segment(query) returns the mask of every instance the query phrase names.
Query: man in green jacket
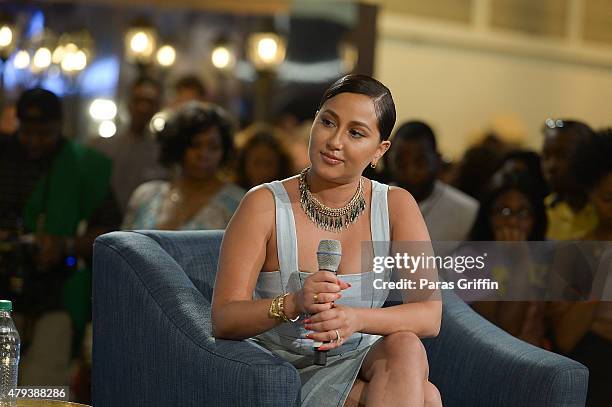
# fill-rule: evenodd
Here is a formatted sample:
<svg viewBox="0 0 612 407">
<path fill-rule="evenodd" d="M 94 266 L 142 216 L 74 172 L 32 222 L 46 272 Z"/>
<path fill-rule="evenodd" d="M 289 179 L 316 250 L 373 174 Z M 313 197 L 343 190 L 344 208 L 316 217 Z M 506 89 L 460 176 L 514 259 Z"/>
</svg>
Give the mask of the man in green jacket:
<svg viewBox="0 0 612 407">
<path fill-rule="evenodd" d="M 17 103 L 18 132 L 0 141 L 0 241 L 4 242 L 6 258 L 14 259 L 8 264 L 0 264 L 1 295 L 16 302 L 16 319 L 21 330 L 23 355 L 20 367 L 20 385 L 67 385 L 68 365 L 73 351 L 73 338 L 79 340 L 85 325 L 90 318 L 91 276 L 88 264 L 92 254 L 92 242 L 98 235 L 117 228 L 120 222 L 119 212 L 109 187 L 111 164 L 108 159 L 98 153 L 62 136 L 62 101 L 50 91 L 37 88 L 23 92 Z"/>
</svg>

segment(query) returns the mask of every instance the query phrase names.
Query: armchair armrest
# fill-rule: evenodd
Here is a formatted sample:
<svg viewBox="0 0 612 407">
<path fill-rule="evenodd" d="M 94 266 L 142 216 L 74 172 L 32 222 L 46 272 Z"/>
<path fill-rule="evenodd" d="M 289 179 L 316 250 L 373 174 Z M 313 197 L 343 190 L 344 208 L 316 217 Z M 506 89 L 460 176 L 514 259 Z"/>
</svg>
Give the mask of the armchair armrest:
<svg viewBox="0 0 612 407">
<path fill-rule="evenodd" d="M 445 407 L 460 406 L 532 406 L 536 407 L 553 406 L 585 406 L 588 377 L 588 371 L 586 367 L 575 361 L 533 346 L 515 338 L 486 320 L 476 313 L 453 293 L 445 292 L 444 297 L 445 304 L 443 313 L 442 328 L 438 337 L 424 340 L 430 364 L 430 379 L 441 391 Z"/>
<path fill-rule="evenodd" d="M 99 237 L 94 246 L 93 299 L 94 339 L 93 401 L 96 406 L 202 406 L 206 405 L 231 406 L 267 405 L 272 406 L 298 405 L 300 398 L 300 381 L 298 373 L 291 364 L 244 341 L 217 340 L 211 336 L 210 302 L 194 285 L 177 262 L 152 239 L 142 234 L 123 232 L 116 232 Z"/>
</svg>

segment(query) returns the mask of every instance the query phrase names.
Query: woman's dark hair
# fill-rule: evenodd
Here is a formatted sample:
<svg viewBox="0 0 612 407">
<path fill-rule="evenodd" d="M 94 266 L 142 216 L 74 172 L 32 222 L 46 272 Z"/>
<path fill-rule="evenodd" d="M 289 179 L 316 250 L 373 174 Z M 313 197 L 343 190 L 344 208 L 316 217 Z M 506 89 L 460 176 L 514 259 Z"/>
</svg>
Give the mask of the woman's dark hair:
<svg viewBox="0 0 612 407">
<path fill-rule="evenodd" d="M 501 171 L 494 174 L 483 193 L 478 214 L 470 235 L 470 239 L 476 241 L 494 241 L 494 235 L 490 220 L 493 207 L 497 198 L 506 192 L 513 190 L 519 191 L 527 197 L 533 211 L 534 224 L 531 232 L 527 239 L 530 241 L 544 241 L 547 227 L 547 218 L 544 204 L 541 193 L 537 191 L 536 187 L 527 173 L 523 172 L 505 172 Z"/>
<path fill-rule="evenodd" d="M 456 177 L 453 184 L 456 188 L 480 201 L 482 195 L 483 189 L 500 166 L 505 152 L 498 146 L 482 143 L 471 147 L 465 152 L 462 159 L 458 165 L 458 169 Z"/>
<path fill-rule="evenodd" d="M 548 186 L 544 178 L 542 171 L 540 155 L 537 152 L 523 149 L 519 149 L 508 152 L 504 157 L 500 166 L 500 170 L 504 170 L 507 163 L 513 161 L 521 162 L 525 166 L 525 170 L 530 177 L 535 188 L 540 193 L 542 197 L 546 197 L 549 193 Z"/>
<path fill-rule="evenodd" d="M 390 91 L 387 87 L 377 80 L 365 75 L 351 74 L 343 77 L 332 84 L 325 92 L 318 107 L 319 111 L 326 101 L 341 93 L 351 93 L 362 94 L 370 97 L 373 101 L 377 119 L 378 128 L 381 140 L 387 140 L 390 136 L 396 120 L 396 112 L 394 102 Z"/>
<path fill-rule="evenodd" d="M 278 158 L 279 164 L 279 172 L 276 179 L 281 180 L 287 178 L 292 175 L 292 159 L 290 154 L 287 149 L 278 136 L 275 135 L 271 129 L 259 129 L 250 137 L 238 153 L 236 170 L 237 184 L 245 189 L 249 189 L 254 186 L 251 185 L 246 172 L 246 164 L 247 158 L 253 149 L 259 146 L 264 146 L 270 148 Z"/>
<path fill-rule="evenodd" d="M 601 131 L 594 135 L 590 142 L 581 144 L 576 153 L 576 158 L 573 163 L 573 171 L 584 186 L 589 190 L 596 186 L 604 177 L 612 172 L 612 127 Z"/>
<path fill-rule="evenodd" d="M 168 117 L 163 129 L 156 134 L 161 147 L 160 162 L 167 167 L 182 162 L 186 150 L 192 143 L 195 136 L 214 127 L 218 129 L 222 142 L 223 154 L 221 162 L 222 166 L 227 164 L 233 156 L 234 149 L 233 132 L 233 127 L 227 113 L 221 108 L 213 104 L 194 101 L 186 103 Z"/>
</svg>

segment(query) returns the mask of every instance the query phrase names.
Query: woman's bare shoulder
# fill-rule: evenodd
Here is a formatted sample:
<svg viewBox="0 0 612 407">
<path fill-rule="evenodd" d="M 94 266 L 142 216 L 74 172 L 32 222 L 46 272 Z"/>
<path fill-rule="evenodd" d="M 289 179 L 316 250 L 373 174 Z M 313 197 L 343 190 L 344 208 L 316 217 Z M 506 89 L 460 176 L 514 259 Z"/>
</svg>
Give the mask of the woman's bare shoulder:
<svg viewBox="0 0 612 407">
<path fill-rule="evenodd" d="M 412 195 L 403 188 L 393 186 L 389 188 L 388 199 L 389 215 L 391 227 L 393 231 L 393 240 L 429 241 L 430 239 L 422 214 L 416 201 Z"/>
<path fill-rule="evenodd" d="M 232 217 L 226 229 L 226 236 L 232 236 L 229 240 L 256 239 L 256 236 L 269 236 L 273 229 L 275 213 L 275 206 L 273 192 L 263 184 L 252 188 L 246 193 L 240 202 L 238 208 Z"/>
<path fill-rule="evenodd" d="M 389 222 L 391 225 L 394 240 L 430 241 L 429 234 L 418 205 L 411 193 L 400 187 L 390 187 L 388 196 L 389 212 Z"/>
<path fill-rule="evenodd" d="M 388 204 L 391 217 L 392 216 L 399 213 L 399 214 L 404 216 L 408 213 L 415 211 L 420 214 L 417 202 L 409 191 L 397 186 L 390 186 L 388 194 Z"/>
<path fill-rule="evenodd" d="M 244 211 L 255 211 L 257 212 L 262 211 L 269 210 L 274 208 L 274 197 L 273 192 L 263 184 L 254 187 L 249 190 L 244 196 L 241 201 L 240 205 L 240 209 Z"/>
</svg>

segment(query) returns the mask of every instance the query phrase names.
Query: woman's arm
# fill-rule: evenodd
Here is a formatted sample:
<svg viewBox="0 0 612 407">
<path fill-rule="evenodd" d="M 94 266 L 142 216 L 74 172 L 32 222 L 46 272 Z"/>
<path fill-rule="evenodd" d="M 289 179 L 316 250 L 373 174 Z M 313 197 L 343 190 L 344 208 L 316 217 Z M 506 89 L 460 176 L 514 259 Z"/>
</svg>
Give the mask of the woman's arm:
<svg viewBox="0 0 612 407">
<path fill-rule="evenodd" d="M 409 331 L 414 333 L 420 337 L 434 337 L 438 335 L 440 327 L 441 311 L 441 300 L 404 304 L 384 308 L 376 308 L 372 309 L 364 308 L 356 308 L 357 318 L 361 325 L 359 332 L 382 335 L 384 336 L 401 331 Z"/>
<path fill-rule="evenodd" d="M 281 323 L 279 319 L 268 317 L 268 311 L 273 299 L 252 300 L 252 295 L 260 272 L 266 258 L 266 247 L 275 226 L 274 200 L 272 194 L 264 187 L 257 187 L 247 193 L 225 232 L 221 248 L 217 277 L 214 289 L 212 309 L 213 335 L 218 338 L 233 339 L 245 339 L 266 331 Z M 332 273 L 320 270 L 307 278 L 301 290 L 287 295 L 284 301 L 284 313 L 291 320 L 303 312 L 316 313 L 331 309 L 341 290 L 349 287 Z M 318 301 L 314 302 L 313 294 L 318 294 Z"/>
<path fill-rule="evenodd" d="M 252 295 L 260 271 L 265 260 L 267 243 L 271 235 L 275 217 L 273 195 L 267 188 L 261 186 L 248 191 L 228 225 L 222 242 L 212 304 L 212 313 L 213 335 L 218 338 L 233 339 L 243 339 L 259 334 L 276 326 L 280 321 L 268 317 L 268 312 L 272 299 L 253 300 Z M 285 309 L 286 313 L 292 317 L 295 310 Z"/>
<path fill-rule="evenodd" d="M 404 293 L 404 304 L 385 308 L 371 309 L 364 308 L 356 310 L 361 325 L 359 331 L 365 333 L 385 335 L 400 331 L 410 331 L 421 337 L 431 337 L 437 335 L 440 328 L 442 305 L 440 294 L 434 290 L 417 290 Z M 402 188 L 396 187 L 391 187 L 388 194 L 388 200 L 392 247 L 392 257 L 398 252 L 403 255 L 405 251 L 413 251 L 412 255 L 427 254 L 433 254 L 427 229 L 418 206 L 411 194 Z M 437 271 L 422 269 L 411 275 L 401 276 L 417 280 L 421 278 L 426 278 L 430 281 L 437 281 Z"/>
<path fill-rule="evenodd" d="M 305 329 L 315 331 L 306 337 L 318 341 L 327 342 L 320 350 L 327 350 L 337 348 L 341 344 L 333 340 L 337 337 L 335 330 L 337 329 L 343 338 L 347 338 L 354 332 L 359 332 L 382 335 L 387 335 L 402 331 L 410 331 L 421 337 L 435 337 L 439 332 L 441 320 L 442 303 L 439 290 L 414 290 L 401 293 L 405 304 L 384 308 L 360 308 L 335 305 L 334 309 L 318 313 L 305 322 Z M 418 251 L 417 255 L 431 251 L 430 239 L 418 206 L 412 196 L 406 191 L 400 188 L 391 188 L 388 195 L 392 246 L 390 255 L 401 254 L 405 251 Z M 424 269 L 412 275 L 400 276 L 412 279 L 426 278 L 430 281 L 437 281 L 437 271 Z"/>
</svg>

